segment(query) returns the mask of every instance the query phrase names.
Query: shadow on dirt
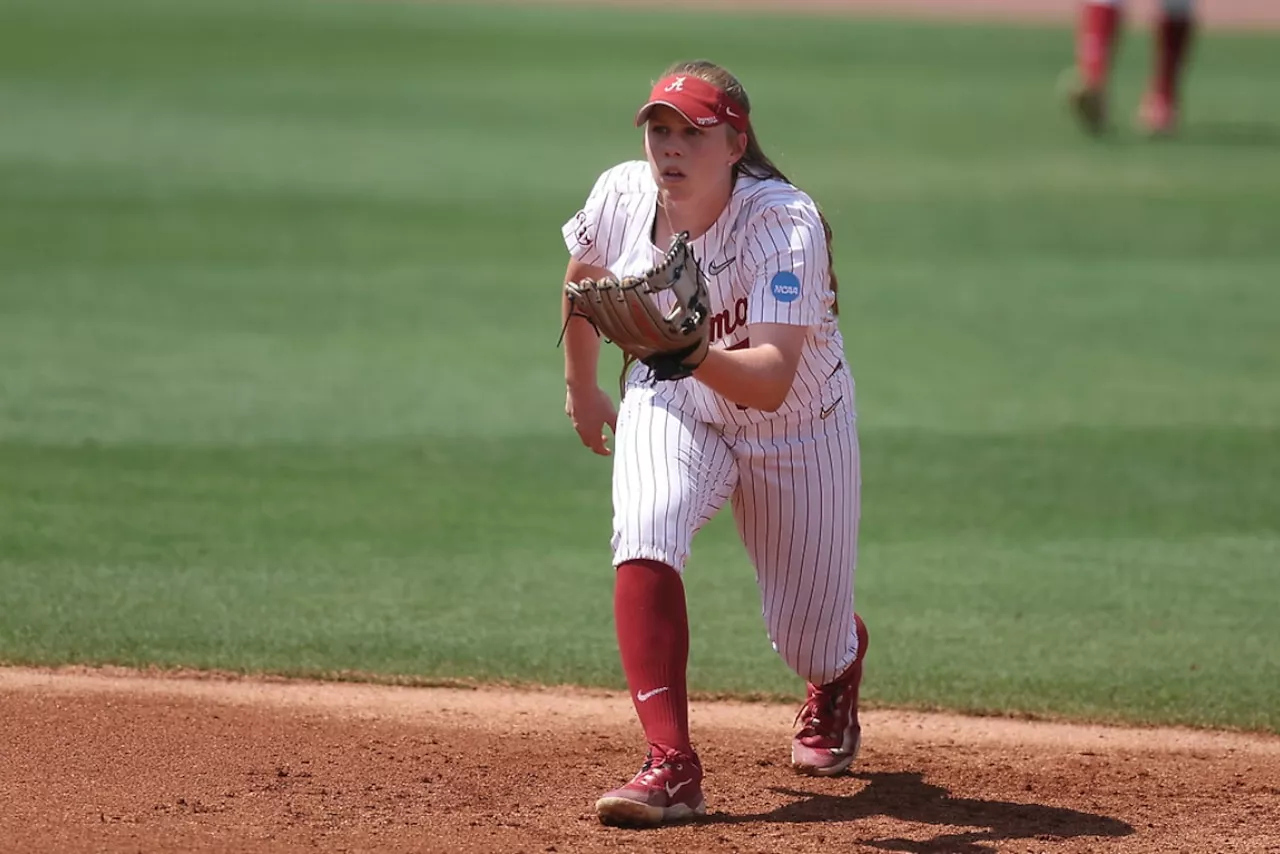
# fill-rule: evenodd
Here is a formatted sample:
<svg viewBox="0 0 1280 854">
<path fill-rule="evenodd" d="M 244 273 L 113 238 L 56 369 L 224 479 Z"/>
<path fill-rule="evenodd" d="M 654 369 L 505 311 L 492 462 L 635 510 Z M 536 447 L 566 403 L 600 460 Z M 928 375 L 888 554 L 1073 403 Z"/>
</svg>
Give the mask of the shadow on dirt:
<svg viewBox="0 0 1280 854">
<path fill-rule="evenodd" d="M 1005 840 L 1038 838 L 1047 841 L 1086 836 L 1122 837 L 1134 833 L 1132 826 L 1115 818 L 1063 808 L 1012 802 L 952 797 L 945 788 L 925 782 L 920 772 L 853 774 L 870 784 L 852 796 L 832 796 L 774 786 L 772 791 L 797 798 L 793 802 L 767 813 L 752 815 L 713 814 L 706 820 L 711 823 L 787 822 L 847 822 L 875 816 L 891 817 L 905 822 L 988 829 L 946 834 L 924 841 L 895 838 L 858 840 L 860 844 L 885 850 L 921 854 L 988 854 L 997 850 L 995 843 Z"/>
</svg>

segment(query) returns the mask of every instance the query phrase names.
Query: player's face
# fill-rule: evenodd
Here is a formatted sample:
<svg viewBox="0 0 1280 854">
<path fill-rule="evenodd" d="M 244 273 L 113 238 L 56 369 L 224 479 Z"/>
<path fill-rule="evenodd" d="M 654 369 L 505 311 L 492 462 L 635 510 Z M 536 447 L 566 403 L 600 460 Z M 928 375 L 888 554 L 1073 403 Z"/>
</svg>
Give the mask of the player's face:
<svg viewBox="0 0 1280 854">
<path fill-rule="evenodd" d="M 729 180 L 733 166 L 746 148 L 737 138 L 745 135 L 726 133 L 726 128 L 720 126 L 704 129 L 690 123 L 677 110 L 659 104 L 651 111 L 646 125 L 645 144 L 646 152 L 656 183 L 672 199 L 694 198 Z"/>
</svg>

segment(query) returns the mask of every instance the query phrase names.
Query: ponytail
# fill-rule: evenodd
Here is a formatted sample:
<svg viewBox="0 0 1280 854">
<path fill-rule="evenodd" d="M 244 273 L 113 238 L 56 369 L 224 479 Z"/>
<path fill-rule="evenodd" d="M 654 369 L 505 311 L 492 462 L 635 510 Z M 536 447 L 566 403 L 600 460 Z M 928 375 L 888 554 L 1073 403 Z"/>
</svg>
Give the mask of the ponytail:
<svg viewBox="0 0 1280 854">
<path fill-rule="evenodd" d="M 795 186 L 770 159 L 763 151 L 756 136 L 754 126 L 749 126 L 747 131 L 748 141 L 746 152 L 734 167 L 734 178 L 743 175 L 761 180 L 776 179 Z M 826 218 L 819 207 L 818 212 L 823 229 L 828 251 L 830 286 L 834 296 L 832 309 L 834 314 L 839 314 L 838 299 L 838 283 L 834 265 L 832 249 L 833 232 Z"/>
</svg>

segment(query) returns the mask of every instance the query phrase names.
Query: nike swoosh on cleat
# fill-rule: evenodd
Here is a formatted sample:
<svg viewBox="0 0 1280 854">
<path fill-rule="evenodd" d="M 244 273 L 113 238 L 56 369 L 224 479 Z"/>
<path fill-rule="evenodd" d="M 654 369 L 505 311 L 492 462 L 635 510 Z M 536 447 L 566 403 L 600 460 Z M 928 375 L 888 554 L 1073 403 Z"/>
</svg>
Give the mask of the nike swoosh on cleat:
<svg viewBox="0 0 1280 854">
<path fill-rule="evenodd" d="M 673 797 L 682 788 L 690 783 L 690 780 L 686 780 L 677 784 L 673 787 L 669 783 L 664 786 L 666 792 L 669 798 Z"/>
<path fill-rule="evenodd" d="M 646 692 L 637 692 L 636 696 L 638 701 L 642 703 L 656 695 L 669 690 L 669 686 L 665 686 Z"/>
</svg>

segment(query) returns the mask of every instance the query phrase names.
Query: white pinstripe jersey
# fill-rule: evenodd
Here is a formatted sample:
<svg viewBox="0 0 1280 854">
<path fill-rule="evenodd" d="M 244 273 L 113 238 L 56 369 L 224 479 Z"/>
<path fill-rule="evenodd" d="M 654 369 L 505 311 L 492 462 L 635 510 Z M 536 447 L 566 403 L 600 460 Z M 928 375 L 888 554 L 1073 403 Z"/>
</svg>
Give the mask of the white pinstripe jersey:
<svg viewBox="0 0 1280 854">
<path fill-rule="evenodd" d="M 781 179 L 762 181 L 741 175 L 727 207 L 706 233 L 691 244 L 707 282 L 712 306 L 712 347 L 736 348 L 748 346 L 751 323 L 796 324 L 810 328 L 790 392 L 777 413 L 742 408 L 692 378 L 666 384 L 679 407 L 713 424 L 748 424 L 779 416 L 820 416 L 846 397 L 850 418 L 854 409 L 852 379 L 845 363 L 844 343 L 832 309 L 835 299 L 829 274 L 827 242 L 814 200 Z M 647 160 L 620 164 L 600 175 L 584 207 L 563 226 L 563 237 L 571 256 L 585 264 L 606 268 L 619 278 L 643 273 L 660 260 L 666 247 L 654 247 L 652 237 L 659 192 Z M 630 382 L 645 378 L 645 368 L 637 365 Z"/>
<path fill-rule="evenodd" d="M 845 361 L 841 335 L 832 309 L 835 297 L 830 284 L 828 248 L 817 206 L 807 194 L 782 180 L 739 177 L 727 208 L 707 232 L 692 242 L 695 256 L 709 284 L 712 346 L 732 349 L 748 346 L 751 323 L 774 323 L 810 326 L 791 391 L 776 414 L 742 408 L 692 378 L 662 385 L 680 408 L 710 423 L 745 425 L 774 417 L 823 417 L 845 398 L 848 417 L 853 418 L 853 383 Z M 608 170 L 599 177 L 583 208 L 562 227 L 571 256 L 585 264 L 607 268 L 617 277 L 642 274 L 662 259 L 665 249 L 654 246 L 651 239 L 659 192 L 647 161 L 631 161 Z M 628 382 L 643 380 L 647 370 L 638 365 Z"/>
</svg>

